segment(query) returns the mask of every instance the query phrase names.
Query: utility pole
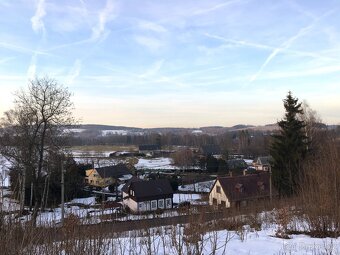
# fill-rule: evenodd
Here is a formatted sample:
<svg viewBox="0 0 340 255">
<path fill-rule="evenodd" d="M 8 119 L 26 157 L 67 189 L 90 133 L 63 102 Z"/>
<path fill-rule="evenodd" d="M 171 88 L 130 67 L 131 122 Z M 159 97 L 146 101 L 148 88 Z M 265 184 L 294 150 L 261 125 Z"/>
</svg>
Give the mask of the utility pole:
<svg viewBox="0 0 340 255">
<path fill-rule="evenodd" d="M 63 162 L 61 159 L 61 224 L 63 227 L 64 223 L 64 169 Z"/>
<path fill-rule="evenodd" d="M 269 189 L 270 195 L 269 193 L 270 197 L 270 202 L 272 202 L 272 174 L 271 165 L 269 165 Z"/>
<path fill-rule="evenodd" d="M 32 211 L 33 203 L 33 194 L 34 190 L 33 181 L 31 181 L 30 190 L 30 205 L 29 210 Z"/>
</svg>

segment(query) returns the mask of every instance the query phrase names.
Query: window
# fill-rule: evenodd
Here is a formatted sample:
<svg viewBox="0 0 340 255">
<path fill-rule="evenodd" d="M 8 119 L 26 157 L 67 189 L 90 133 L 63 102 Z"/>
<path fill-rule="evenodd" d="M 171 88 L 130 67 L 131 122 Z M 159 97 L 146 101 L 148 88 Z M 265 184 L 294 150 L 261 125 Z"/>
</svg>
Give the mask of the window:
<svg viewBox="0 0 340 255">
<path fill-rule="evenodd" d="M 217 193 L 221 193 L 221 187 L 220 186 L 216 186 L 216 191 Z"/>
<path fill-rule="evenodd" d="M 164 199 L 160 199 L 159 201 L 158 199 L 158 208 L 159 208 L 163 209 L 164 207 Z"/>
<path fill-rule="evenodd" d="M 217 205 L 217 199 L 215 198 L 213 198 L 213 205 Z"/>
<path fill-rule="evenodd" d="M 172 199 L 171 198 L 167 198 L 166 201 L 166 208 L 172 208 Z"/>
<path fill-rule="evenodd" d="M 226 207 L 226 201 L 221 200 L 223 201 L 221 201 L 221 206 L 224 207 Z"/>
<path fill-rule="evenodd" d="M 240 193 L 242 193 L 244 189 L 243 184 L 237 183 L 235 186 L 235 190 Z"/>
<path fill-rule="evenodd" d="M 157 208 L 157 200 L 153 200 L 152 202 L 151 200 L 151 210 L 156 210 Z"/>
</svg>

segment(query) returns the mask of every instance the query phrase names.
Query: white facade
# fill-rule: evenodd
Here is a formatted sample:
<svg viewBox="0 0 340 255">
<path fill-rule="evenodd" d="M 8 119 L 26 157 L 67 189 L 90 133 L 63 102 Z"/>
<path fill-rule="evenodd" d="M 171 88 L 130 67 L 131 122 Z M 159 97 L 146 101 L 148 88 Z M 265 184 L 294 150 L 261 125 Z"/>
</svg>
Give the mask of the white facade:
<svg viewBox="0 0 340 255">
<path fill-rule="evenodd" d="M 219 180 L 217 180 L 214 185 L 209 195 L 209 204 L 211 205 L 222 206 L 226 208 L 230 208 L 230 202 L 223 190 Z"/>
<path fill-rule="evenodd" d="M 123 205 L 124 207 L 128 207 L 131 211 L 136 212 L 140 212 L 153 211 L 159 209 L 168 209 L 172 208 L 172 198 L 170 198 L 154 200 L 140 202 L 136 202 L 136 201 L 130 198 L 127 198 L 128 194 L 124 192 L 123 193 Z"/>
</svg>

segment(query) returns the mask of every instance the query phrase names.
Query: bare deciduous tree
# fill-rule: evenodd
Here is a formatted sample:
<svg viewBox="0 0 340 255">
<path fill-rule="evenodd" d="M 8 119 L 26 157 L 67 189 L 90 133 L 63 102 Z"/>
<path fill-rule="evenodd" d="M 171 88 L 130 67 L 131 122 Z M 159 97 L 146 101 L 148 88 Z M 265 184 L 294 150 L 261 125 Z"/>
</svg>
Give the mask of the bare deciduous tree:
<svg viewBox="0 0 340 255">
<path fill-rule="evenodd" d="M 44 186 L 43 177 L 48 174 L 47 160 L 50 153 L 60 154 L 63 143 L 62 129 L 66 126 L 74 123 L 72 112 L 73 105 L 70 99 L 71 95 L 67 88 L 59 84 L 56 80 L 46 77 L 42 78 L 37 78 L 29 82 L 27 89 L 23 89 L 17 92 L 14 104 L 14 109 L 7 111 L 1 123 L 3 130 L 0 146 L 1 154 L 5 156 L 12 164 L 12 170 L 18 171 L 18 181 L 20 188 L 21 211 L 23 210 L 25 198 L 25 191 L 32 182 L 33 188 L 34 205 L 33 218 L 34 225 L 38 209 L 45 193 Z"/>
</svg>

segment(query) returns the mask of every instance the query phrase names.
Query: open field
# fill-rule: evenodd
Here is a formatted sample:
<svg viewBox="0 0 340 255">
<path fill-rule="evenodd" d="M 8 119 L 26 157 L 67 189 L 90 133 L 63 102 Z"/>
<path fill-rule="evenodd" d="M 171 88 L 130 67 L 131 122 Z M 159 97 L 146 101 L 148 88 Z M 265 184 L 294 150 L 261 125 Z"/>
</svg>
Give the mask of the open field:
<svg viewBox="0 0 340 255">
<path fill-rule="evenodd" d="M 92 151 L 100 153 L 106 152 L 111 151 L 109 152 L 118 151 L 138 151 L 138 146 L 132 145 L 123 146 L 111 145 L 91 145 L 87 146 L 87 145 L 85 146 L 74 146 L 69 148 L 69 150 L 74 151 L 92 152 Z"/>
</svg>

